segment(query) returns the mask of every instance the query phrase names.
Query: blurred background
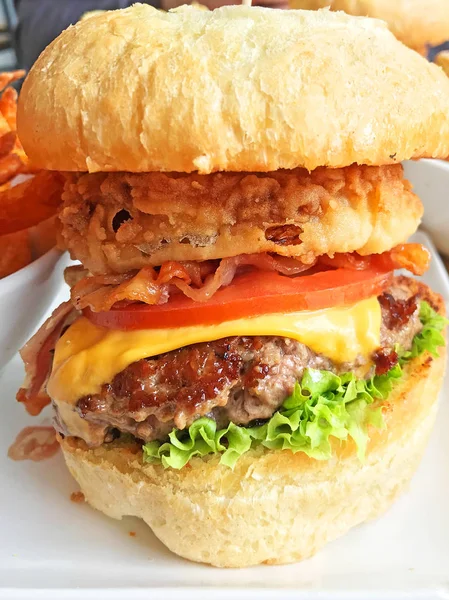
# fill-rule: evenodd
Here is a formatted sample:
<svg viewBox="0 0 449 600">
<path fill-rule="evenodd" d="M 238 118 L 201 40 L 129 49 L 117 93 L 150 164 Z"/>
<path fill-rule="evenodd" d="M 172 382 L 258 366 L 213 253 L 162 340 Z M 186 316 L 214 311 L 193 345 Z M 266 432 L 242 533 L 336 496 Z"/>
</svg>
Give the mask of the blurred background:
<svg viewBox="0 0 449 600">
<path fill-rule="evenodd" d="M 84 15 L 92 11 L 124 8 L 132 4 L 137 0 L 0 0 L 0 70 L 8 70 L 22 68 L 29 69 L 43 49 L 69 25 L 75 23 Z M 380 17 L 385 19 L 394 33 L 405 43 L 432 60 L 440 50 L 449 48 L 449 16 L 449 0 L 369 0 L 357 0 L 349 2 L 345 0 L 253 0 L 252 4 L 262 6 L 276 8 L 300 8 L 315 9 L 326 6 L 336 10 L 343 9 L 354 14 Z M 183 0 L 140 0 L 161 9 L 167 10 L 185 3 Z M 241 0 L 201 0 L 201 4 L 194 2 L 200 8 L 213 9 L 226 4 L 239 4 Z M 416 47 L 416 39 L 420 40 L 420 48 Z"/>
<path fill-rule="evenodd" d="M 0 0 L 0 69 L 4 70 L 16 68 L 22 68 L 29 69 L 44 48 L 66 28 L 71 24 L 76 23 L 82 15 L 97 10 L 108 10 L 128 7 L 136 2 L 136 0 Z M 185 0 L 139 0 L 160 9 L 167 10 L 186 3 Z M 269 7 L 288 8 L 288 0 L 254 0 L 253 4 Z M 224 0 L 202 0 L 201 5 L 210 10 L 226 4 L 240 4 L 240 1 Z"/>
<path fill-rule="evenodd" d="M 13 0 L 9 1 L 11 2 L 0 0 L 0 70 L 3 71 L 17 68 L 17 57 L 14 48 L 13 33 L 15 30 L 17 23 L 17 17 Z"/>
</svg>

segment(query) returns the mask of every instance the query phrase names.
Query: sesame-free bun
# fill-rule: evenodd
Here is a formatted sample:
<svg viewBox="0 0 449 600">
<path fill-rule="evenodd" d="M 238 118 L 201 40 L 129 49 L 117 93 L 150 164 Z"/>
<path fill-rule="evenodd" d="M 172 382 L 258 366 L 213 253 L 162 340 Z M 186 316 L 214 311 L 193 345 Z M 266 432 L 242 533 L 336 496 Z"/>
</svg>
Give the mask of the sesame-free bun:
<svg viewBox="0 0 449 600">
<path fill-rule="evenodd" d="M 425 54 L 427 45 L 439 45 L 449 39 L 449 8 L 447 0 L 313 0 L 290 0 L 290 6 L 295 9 L 316 9 L 328 7 L 335 11 L 340 10 L 352 15 L 373 17 L 386 21 L 393 34 L 405 44 L 421 53 Z"/>
<path fill-rule="evenodd" d="M 319 166 L 340 167 L 352 164 L 382 165 L 420 157 L 443 157 L 449 155 L 449 82 L 441 70 L 398 42 L 383 22 L 327 11 L 290 11 L 231 5 L 210 12 L 184 7 L 165 13 L 143 3 L 126 9 L 101 13 L 68 28 L 41 54 L 23 85 L 18 108 L 18 136 L 35 167 L 71 171 L 169 171 L 209 173 L 215 171 L 270 171 L 301 166 L 311 170 Z"/>
<path fill-rule="evenodd" d="M 136 516 L 143 519 L 170 550 L 188 559 L 221 567 L 244 567 L 261 563 L 278 564 L 298 561 L 313 555 L 330 541 L 344 534 L 351 528 L 383 513 L 407 486 L 419 463 L 435 418 L 435 401 L 441 384 L 444 358 L 433 359 L 429 364 L 427 356 L 416 360 L 407 369 L 407 376 L 396 388 L 391 400 L 392 411 L 387 414 L 388 429 L 372 437 L 366 462 L 361 465 L 351 444 L 338 451 L 336 458 L 328 461 L 317 461 L 289 451 L 251 451 L 241 457 L 233 471 L 218 464 L 218 459 L 192 459 L 188 468 L 177 471 L 142 463 L 142 449 L 114 443 L 90 450 L 74 437 L 60 440 L 67 465 L 89 504 L 111 517 Z"/>
<path fill-rule="evenodd" d="M 445 353 L 442 347 L 439 359 L 424 353 L 404 366 L 404 373 L 388 398 L 384 430 L 372 430 L 365 463 L 360 464 L 352 441 L 335 444 L 335 457 L 327 461 L 319 461 L 288 451 L 271 451 L 260 448 L 242 455 L 233 470 L 218 464 L 218 457 L 193 458 L 188 466 L 178 471 L 142 462 L 142 451 L 139 445 L 117 441 L 95 449 L 88 449 L 85 443 L 74 438 L 60 439 L 66 463 L 89 503 L 95 508 L 114 518 L 130 515 L 142 518 L 169 549 L 185 558 L 222 567 L 242 567 L 262 563 L 274 564 L 298 561 L 314 554 L 328 542 L 344 534 L 351 528 L 384 512 L 397 497 L 405 490 L 420 461 L 435 419 L 437 397 L 444 373 Z M 443 311 L 443 300 L 419 283 L 416 291 L 426 290 L 424 296 Z"/>
<path fill-rule="evenodd" d="M 449 52 L 447 49 L 446 51 L 439 52 L 435 58 L 435 63 L 441 67 L 448 77 L 449 75 Z"/>
</svg>

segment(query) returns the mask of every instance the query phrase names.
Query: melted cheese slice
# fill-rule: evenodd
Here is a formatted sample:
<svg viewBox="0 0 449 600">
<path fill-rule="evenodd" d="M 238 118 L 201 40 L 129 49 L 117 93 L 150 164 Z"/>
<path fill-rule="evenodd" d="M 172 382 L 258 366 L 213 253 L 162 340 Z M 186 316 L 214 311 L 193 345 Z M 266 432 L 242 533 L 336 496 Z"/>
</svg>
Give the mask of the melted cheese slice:
<svg viewBox="0 0 449 600">
<path fill-rule="evenodd" d="M 99 393 L 102 385 L 109 382 L 120 372 L 133 362 L 196 343 L 216 340 L 230 336 L 280 336 L 294 339 L 338 363 L 353 361 L 358 355 L 369 356 L 380 344 L 381 310 L 377 298 L 373 297 L 350 306 L 311 311 L 272 314 L 229 321 L 214 325 L 130 331 L 109 330 L 95 325 L 84 317 L 78 318 L 56 344 L 52 374 L 47 385 L 48 394 L 56 401 L 74 404 L 83 396 Z"/>
</svg>

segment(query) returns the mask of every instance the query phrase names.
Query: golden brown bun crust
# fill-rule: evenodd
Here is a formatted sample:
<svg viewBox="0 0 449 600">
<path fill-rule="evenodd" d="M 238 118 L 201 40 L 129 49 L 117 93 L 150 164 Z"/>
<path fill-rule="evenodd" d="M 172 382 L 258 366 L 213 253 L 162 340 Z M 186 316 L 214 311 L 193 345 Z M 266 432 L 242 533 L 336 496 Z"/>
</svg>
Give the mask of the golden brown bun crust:
<svg viewBox="0 0 449 600">
<path fill-rule="evenodd" d="M 438 69 L 398 42 L 383 23 L 327 11 L 288 11 L 231 5 L 209 12 L 186 7 L 167 13 L 139 4 L 124 10 L 106 12 L 83 21 L 63 32 L 39 57 L 23 85 L 18 108 L 19 136 L 35 167 L 73 171 L 169 171 L 209 173 L 215 171 L 270 171 L 301 166 L 311 170 L 319 166 L 342 167 L 353 163 L 381 165 L 419 157 L 449 156 L 449 82 Z"/>
<path fill-rule="evenodd" d="M 248 173 L 220 173 L 204 176 L 195 174 L 180 176 L 159 173 L 137 174 L 72 174 L 66 184 L 61 214 L 63 243 L 75 258 L 93 273 L 123 272 L 149 265 L 159 265 L 168 260 L 206 260 L 247 253 L 272 252 L 286 256 L 297 256 L 309 265 L 318 255 L 357 251 L 363 255 L 383 252 L 406 240 L 417 229 L 422 213 L 422 204 L 403 177 L 401 164 L 382 167 L 353 166 L 341 169 L 320 168 L 310 173 L 303 169 L 262 174 Z M 132 218 L 117 229 L 115 217 L 124 208 Z"/>
<path fill-rule="evenodd" d="M 435 58 L 435 63 L 442 68 L 446 75 L 449 76 L 449 51 L 444 51 L 439 53 L 438 53 L 436 57 Z"/>
<path fill-rule="evenodd" d="M 115 443 L 91 450 L 74 438 L 60 440 L 67 464 L 90 505 L 114 518 L 130 515 L 142 518 L 169 549 L 188 559 L 224 567 L 242 567 L 262 563 L 276 564 L 297 561 L 313 555 L 327 543 L 345 533 L 351 528 L 384 512 L 408 484 L 419 463 L 435 419 L 437 397 L 444 373 L 445 353 L 443 348 L 438 359 L 425 353 L 404 367 L 404 375 L 390 395 L 385 416 L 386 429 L 372 431 L 365 464 L 359 463 L 352 441 L 336 446 L 334 459 L 327 461 L 317 461 L 300 454 L 259 449 L 242 456 L 233 471 L 218 464 L 218 458 L 192 459 L 188 467 L 178 471 L 142 463 L 142 452 L 138 446 Z M 418 282 L 415 289 L 441 311 L 445 311 L 442 299 Z"/>
<path fill-rule="evenodd" d="M 344 11 L 349 14 L 357 16 L 366 16 L 385 20 L 393 34 L 406 45 L 420 52 L 424 51 L 427 44 L 432 45 L 437 45 L 449 40 L 449 8 L 446 0 L 311 0 L 290 0 L 291 8 L 314 10 L 325 7 L 329 7 L 335 11 Z"/>
</svg>

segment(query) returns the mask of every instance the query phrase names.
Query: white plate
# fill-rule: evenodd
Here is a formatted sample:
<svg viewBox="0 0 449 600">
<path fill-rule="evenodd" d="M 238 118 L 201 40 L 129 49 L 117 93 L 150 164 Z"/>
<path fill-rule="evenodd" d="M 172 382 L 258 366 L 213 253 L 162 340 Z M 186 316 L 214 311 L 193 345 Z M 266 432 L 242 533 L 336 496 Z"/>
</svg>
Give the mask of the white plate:
<svg viewBox="0 0 449 600">
<path fill-rule="evenodd" d="M 401 598 L 430 600 L 449 597 L 449 434 L 449 392 L 447 379 L 441 400 L 439 416 L 429 447 L 410 489 L 383 518 L 359 527 L 330 545 L 314 558 L 295 565 L 234 570 L 221 570 L 184 561 L 167 551 L 146 526 L 132 517 L 116 522 L 86 506 L 72 503 L 68 496 L 78 488 L 64 467 L 61 455 L 43 463 L 15 463 L 6 458 L 7 448 L 21 428 L 30 423 L 48 423 L 48 418 L 27 418 L 22 407 L 14 403 L 14 395 L 21 382 L 22 368 L 19 360 L 14 359 L 0 380 L 3 406 L 0 427 L 0 599 L 57 599 L 114 600 L 151 598 L 169 600 L 249 598 L 254 599 L 298 599 Z M 449 302 L 449 281 L 439 258 L 434 258 L 431 269 L 424 279 Z M 415 240 L 432 246 L 424 234 L 418 233 Z M 135 537 L 128 536 L 130 531 L 137 532 Z"/>
<path fill-rule="evenodd" d="M 423 226 L 431 236 L 439 251 L 449 256 L 449 161 L 430 159 L 423 159 L 416 161 L 407 161 L 403 162 L 405 177 L 413 184 L 413 190 L 423 202 L 424 207 Z"/>
<path fill-rule="evenodd" d="M 68 253 L 61 253 L 57 248 L 53 248 L 26 266 L 12 274 L 0 280 L 0 313 L 2 320 L 0 327 L 0 371 L 5 366 L 36 328 L 60 288 L 64 269 L 69 262 Z"/>
</svg>

